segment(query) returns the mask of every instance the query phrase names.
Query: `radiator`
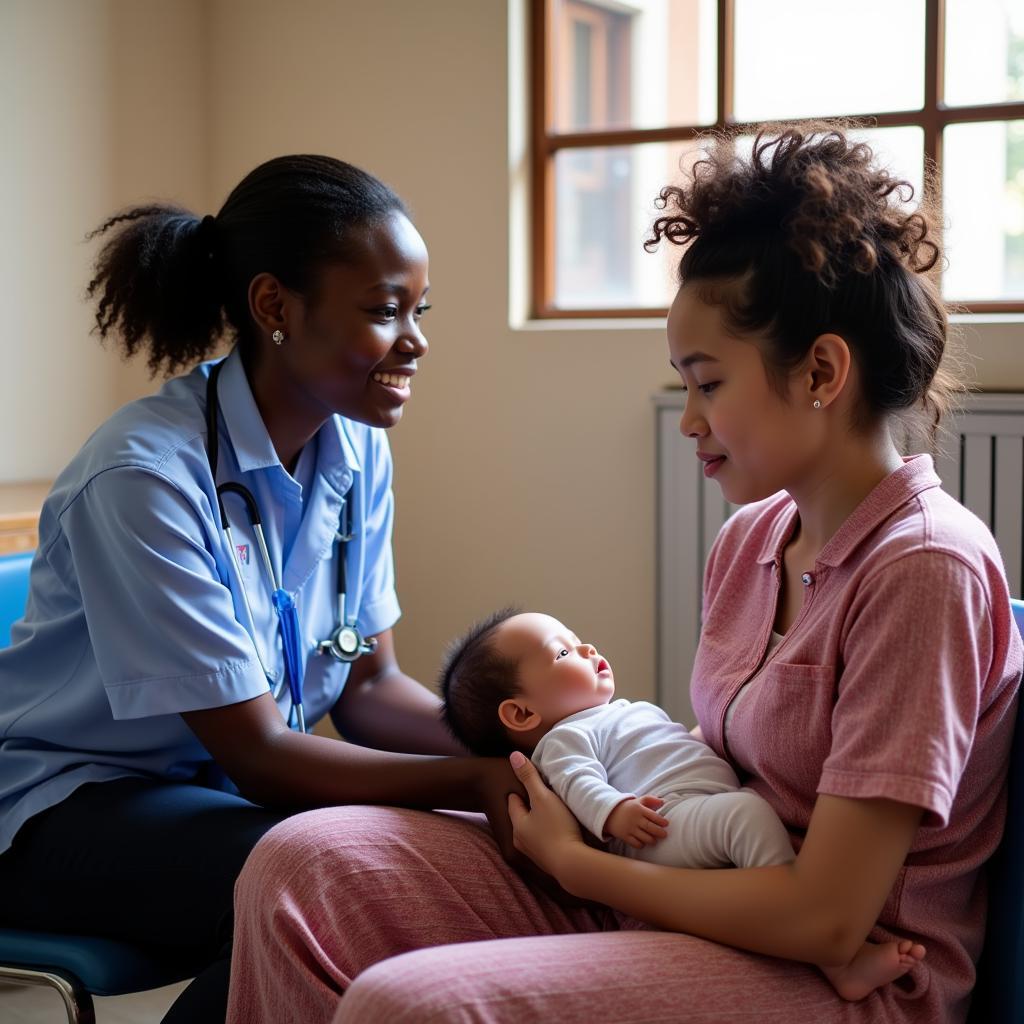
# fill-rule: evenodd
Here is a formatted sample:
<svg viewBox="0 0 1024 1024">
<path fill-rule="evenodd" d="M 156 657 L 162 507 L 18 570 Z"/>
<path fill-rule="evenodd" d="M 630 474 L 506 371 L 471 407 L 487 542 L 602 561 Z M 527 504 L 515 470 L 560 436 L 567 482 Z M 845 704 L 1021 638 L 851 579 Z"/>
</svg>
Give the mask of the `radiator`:
<svg viewBox="0 0 1024 1024">
<path fill-rule="evenodd" d="M 717 484 L 704 478 L 694 454 L 694 442 L 679 435 L 679 422 L 683 407 L 683 392 L 667 391 L 654 396 L 656 422 L 657 540 L 656 563 L 657 701 L 675 719 L 692 726 L 694 718 L 689 696 L 689 681 L 699 633 L 702 573 L 704 562 L 717 533 L 735 507 L 725 501 Z M 944 488 L 988 524 L 1001 551 L 1012 595 L 1024 595 L 1024 394 L 987 394 L 968 397 L 961 412 L 945 425 L 944 454 L 935 461 Z"/>
</svg>

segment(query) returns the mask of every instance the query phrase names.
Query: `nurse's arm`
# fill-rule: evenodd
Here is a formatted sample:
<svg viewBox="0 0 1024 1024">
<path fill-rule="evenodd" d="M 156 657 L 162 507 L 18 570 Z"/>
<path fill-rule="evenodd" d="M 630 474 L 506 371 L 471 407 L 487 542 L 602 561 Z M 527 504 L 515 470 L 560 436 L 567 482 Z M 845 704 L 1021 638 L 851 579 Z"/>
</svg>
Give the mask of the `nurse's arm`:
<svg viewBox="0 0 1024 1024">
<path fill-rule="evenodd" d="M 224 707 L 182 713 L 183 718 L 203 745 L 248 800 L 267 806 L 293 809 L 351 803 L 380 804 L 429 809 L 485 810 L 495 828 L 504 853 L 511 854 L 510 831 L 504 806 L 506 792 L 523 791 L 504 758 L 462 758 L 390 753 L 312 734 L 301 734 L 288 728 L 270 693 Z"/>
<path fill-rule="evenodd" d="M 353 663 L 343 692 L 330 713 L 338 732 L 347 739 L 365 746 L 384 750 L 468 756 L 468 752 L 457 743 L 443 724 L 440 715 L 441 702 L 432 692 L 402 671 L 396 657 L 392 630 L 377 635 L 378 644 L 372 655 L 365 655 Z"/>
</svg>

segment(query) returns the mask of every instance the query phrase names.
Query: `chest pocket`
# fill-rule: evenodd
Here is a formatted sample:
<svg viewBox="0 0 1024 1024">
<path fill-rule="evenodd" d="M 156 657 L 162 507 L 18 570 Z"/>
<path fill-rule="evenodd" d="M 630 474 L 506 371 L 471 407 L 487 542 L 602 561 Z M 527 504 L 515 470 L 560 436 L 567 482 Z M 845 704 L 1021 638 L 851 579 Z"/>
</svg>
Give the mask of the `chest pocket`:
<svg viewBox="0 0 1024 1024">
<path fill-rule="evenodd" d="M 235 544 L 235 557 L 238 571 L 244 580 L 246 585 L 250 590 L 257 585 L 262 569 L 262 563 L 258 549 L 253 538 L 246 536 L 236 527 L 232 531 Z"/>
<path fill-rule="evenodd" d="M 767 666 L 753 686 L 748 698 L 738 706 L 731 731 L 730 747 L 738 762 L 796 804 L 814 800 L 823 765 L 832 745 L 831 719 L 835 700 L 835 674 L 833 666 L 778 663 L 773 662 Z"/>
<path fill-rule="evenodd" d="M 237 515 L 232 523 L 232 537 L 234 545 L 233 559 L 226 567 L 227 584 L 231 592 L 236 619 L 253 639 L 264 666 L 275 681 L 281 677 L 283 662 L 277 615 L 272 602 L 272 588 L 254 532 L 242 515 Z M 223 539 L 223 552 L 231 559 L 232 555 L 225 535 Z M 228 514 L 236 510 L 232 507 Z"/>
</svg>

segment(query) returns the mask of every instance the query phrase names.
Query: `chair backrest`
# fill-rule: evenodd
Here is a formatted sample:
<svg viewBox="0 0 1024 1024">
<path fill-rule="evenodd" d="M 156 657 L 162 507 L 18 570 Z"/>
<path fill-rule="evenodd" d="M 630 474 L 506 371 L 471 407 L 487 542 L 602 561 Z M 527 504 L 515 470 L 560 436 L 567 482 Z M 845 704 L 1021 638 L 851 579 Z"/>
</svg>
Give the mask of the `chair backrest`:
<svg viewBox="0 0 1024 1024">
<path fill-rule="evenodd" d="M 989 869 L 989 907 L 984 949 L 969 1018 L 972 1024 L 1009 1024 L 1024 1021 L 1024 940 L 1024 702 L 1019 700 L 1008 782 L 1008 808 L 1004 837 Z M 1024 601 L 1014 600 L 1012 604 L 1014 619 L 1024 637 Z"/>
<path fill-rule="evenodd" d="M 13 624 L 24 615 L 29 588 L 29 572 L 33 556 L 32 552 L 0 556 L 0 648 L 8 646 L 10 642 L 10 631 Z"/>
</svg>

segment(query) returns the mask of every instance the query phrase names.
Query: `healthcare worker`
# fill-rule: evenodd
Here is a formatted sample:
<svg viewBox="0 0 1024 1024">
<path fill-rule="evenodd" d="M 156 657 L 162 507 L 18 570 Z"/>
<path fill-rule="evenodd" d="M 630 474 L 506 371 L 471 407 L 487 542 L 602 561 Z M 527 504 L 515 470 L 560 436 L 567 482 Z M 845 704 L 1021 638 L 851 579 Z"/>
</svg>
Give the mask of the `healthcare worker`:
<svg viewBox="0 0 1024 1024">
<path fill-rule="evenodd" d="M 205 362 L 117 412 L 97 430 L 60 475 L 43 507 L 26 614 L 0 657 L 0 924 L 99 935 L 145 945 L 192 966 L 198 977 L 175 1002 L 165 1021 L 223 1021 L 229 971 L 233 883 L 252 845 L 273 825 L 296 809 L 349 802 L 484 810 L 507 840 L 506 794 L 519 787 L 504 761 L 468 759 L 441 726 L 438 699 L 399 668 L 391 631 L 399 615 L 392 555 L 392 464 L 385 430 L 399 421 L 427 346 L 420 321 L 428 307 L 428 254 L 400 199 L 373 176 L 328 156 L 289 156 L 261 164 L 236 187 L 215 218 L 157 204 L 114 215 L 94 233 L 105 239 L 90 286 L 100 338 L 116 338 L 127 356 L 145 351 L 152 370 L 177 370 L 208 357 L 224 334 L 236 342 L 226 360 Z M 341 742 L 304 732 L 328 713 L 346 740 Z"/>
</svg>

